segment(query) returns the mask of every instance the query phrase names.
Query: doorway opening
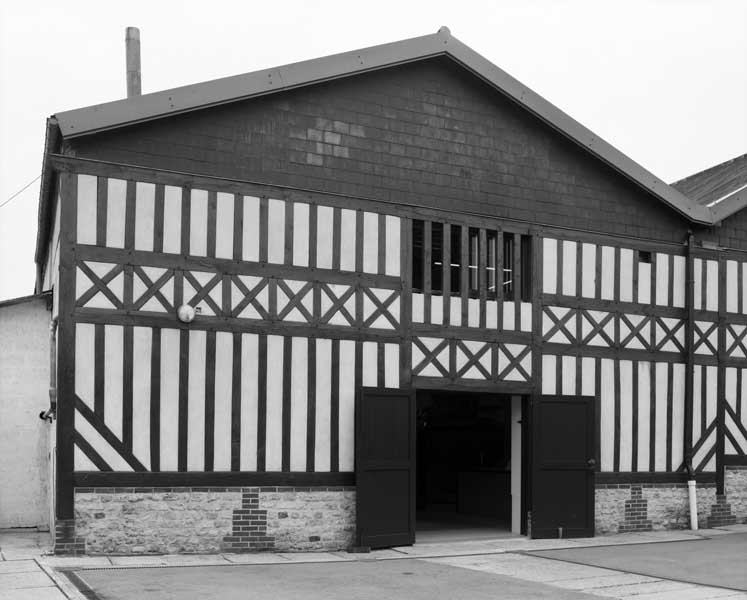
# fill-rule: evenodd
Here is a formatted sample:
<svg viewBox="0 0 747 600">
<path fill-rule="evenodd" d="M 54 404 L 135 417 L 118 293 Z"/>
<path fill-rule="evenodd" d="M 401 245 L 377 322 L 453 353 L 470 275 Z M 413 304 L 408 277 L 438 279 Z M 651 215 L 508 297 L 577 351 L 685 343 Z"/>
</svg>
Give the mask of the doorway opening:
<svg viewBox="0 0 747 600">
<path fill-rule="evenodd" d="M 503 394 L 453 391 L 419 390 L 416 397 L 417 460 L 416 465 L 416 541 L 421 543 L 485 539 L 520 535 L 521 527 L 522 454 L 522 397 Z"/>
</svg>

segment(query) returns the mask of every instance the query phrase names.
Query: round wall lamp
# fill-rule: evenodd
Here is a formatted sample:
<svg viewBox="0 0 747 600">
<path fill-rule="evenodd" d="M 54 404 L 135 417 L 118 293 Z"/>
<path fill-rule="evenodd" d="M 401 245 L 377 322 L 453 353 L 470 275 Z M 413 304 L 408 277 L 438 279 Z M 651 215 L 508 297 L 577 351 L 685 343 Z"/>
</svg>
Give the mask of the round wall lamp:
<svg viewBox="0 0 747 600">
<path fill-rule="evenodd" d="M 180 321 L 184 323 L 191 323 L 194 319 L 196 315 L 195 308 L 188 304 L 182 304 L 177 310 L 177 316 Z"/>
</svg>

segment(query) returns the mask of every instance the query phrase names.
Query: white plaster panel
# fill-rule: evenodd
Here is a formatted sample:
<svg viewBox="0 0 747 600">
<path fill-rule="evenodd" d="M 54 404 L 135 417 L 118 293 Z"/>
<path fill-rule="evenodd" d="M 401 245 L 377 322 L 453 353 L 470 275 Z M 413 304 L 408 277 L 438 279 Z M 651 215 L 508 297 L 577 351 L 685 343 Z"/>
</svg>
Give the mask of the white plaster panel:
<svg viewBox="0 0 747 600">
<path fill-rule="evenodd" d="M 258 262 L 260 255 L 259 249 L 260 239 L 260 203 L 259 198 L 250 196 L 243 196 L 243 212 L 242 235 L 242 259 L 245 261 Z"/>
<path fill-rule="evenodd" d="M 205 423 L 206 360 L 206 331 L 189 330 L 189 338 L 188 382 L 187 391 L 188 395 L 187 410 L 187 466 L 190 471 L 204 471 Z"/>
<path fill-rule="evenodd" d="M 150 183 L 136 182 L 135 210 L 135 237 L 134 241 L 136 250 L 153 251 L 154 241 L 155 201 L 155 184 Z"/>
<path fill-rule="evenodd" d="M 268 263 L 281 264 L 285 261 L 285 201 L 276 199 L 268 199 L 268 236 L 267 259 Z"/>
<path fill-rule="evenodd" d="M 125 244 L 126 199 L 127 189 L 127 182 L 119 179 L 108 179 L 107 190 L 107 207 L 106 230 L 106 246 L 116 248 L 124 248 Z"/>
<path fill-rule="evenodd" d="M 164 186 L 164 208 L 163 231 L 163 252 L 168 253 L 177 254 L 181 252 L 182 210 L 182 188 L 173 186 Z"/>
<path fill-rule="evenodd" d="M 258 412 L 258 335 L 244 333 L 242 337 L 241 352 L 241 420 L 240 453 L 240 467 L 242 471 L 251 471 L 256 470 L 257 462 L 257 434 Z"/>
<path fill-rule="evenodd" d="M 562 289 L 563 295 L 576 296 L 576 257 L 577 245 L 575 241 L 563 241 Z"/>
<path fill-rule="evenodd" d="M 283 345 L 284 341 L 282 336 L 267 335 L 267 382 L 266 389 L 267 393 L 266 404 L 266 465 L 266 471 L 282 471 L 282 443 L 283 433 L 282 429 L 283 413 L 283 367 L 285 358 Z"/>
<path fill-rule="evenodd" d="M 543 238 L 543 292 L 547 294 L 557 294 L 557 240 L 550 238 Z"/>
<path fill-rule="evenodd" d="M 620 271 L 619 275 L 620 279 L 620 300 L 624 302 L 633 302 L 633 263 L 634 253 L 631 249 L 623 248 L 620 251 Z"/>
<path fill-rule="evenodd" d="M 601 249 L 602 254 L 601 265 L 601 298 L 610 300 L 614 299 L 614 280 L 616 275 L 615 270 L 615 248 L 608 246 L 602 246 Z"/>
<path fill-rule="evenodd" d="M 290 455 L 290 471 L 301 472 L 306 470 L 307 420 L 308 394 L 308 339 L 304 337 L 292 337 L 291 388 Z"/>
<path fill-rule="evenodd" d="M 225 259 L 233 259 L 234 228 L 235 213 L 234 206 L 234 195 L 229 193 L 221 192 L 216 193 L 216 236 L 215 257 Z"/>
<path fill-rule="evenodd" d="M 207 190 L 192 189 L 190 201 L 190 237 L 189 254 L 195 256 L 207 256 L 207 234 L 208 212 L 208 194 Z"/>
<path fill-rule="evenodd" d="M 597 248 L 596 244 L 582 243 L 582 296 L 588 298 L 594 298 L 596 291 L 596 256 Z"/>
<path fill-rule="evenodd" d="M 97 177 L 88 175 L 78 175 L 77 189 L 77 243 L 81 244 L 96 245 L 97 204 Z"/>
<path fill-rule="evenodd" d="M 216 332 L 215 348 L 214 421 L 214 471 L 231 471 L 232 415 L 233 362 L 233 337 L 231 332 Z"/>
</svg>

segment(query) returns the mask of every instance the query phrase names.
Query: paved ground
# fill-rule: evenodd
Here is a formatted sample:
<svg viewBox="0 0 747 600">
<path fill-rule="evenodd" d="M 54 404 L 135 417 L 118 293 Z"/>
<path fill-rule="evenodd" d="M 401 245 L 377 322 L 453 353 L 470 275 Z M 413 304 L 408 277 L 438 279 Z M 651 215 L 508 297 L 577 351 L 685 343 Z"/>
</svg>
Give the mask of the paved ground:
<svg viewBox="0 0 747 600">
<path fill-rule="evenodd" d="M 530 555 L 507 553 L 506 554 L 436 558 L 423 560 L 446 566 L 453 566 L 500 576 L 510 576 L 524 580 L 532 581 L 554 587 L 559 594 L 561 590 L 574 590 L 598 597 L 614 598 L 630 600 L 678 600 L 747 599 L 747 594 L 738 591 L 677 581 L 664 578 L 643 576 L 622 571 L 564 562 Z M 732 561 L 733 568 L 741 568 L 742 559 L 735 557 Z"/>
<path fill-rule="evenodd" d="M 0 533 L 0 600 L 66 600 L 67 596 L 58 587 L 54 575 L 50 576 L 49 572 L 41 567 L 37 559 L 49 549 L 51 541 L 50 533 L 41 533 L 34 530 L 5 530 Z"/>
<path fill-rule="evenodd" d="M 565 600 L 598 597 L 643 600 L 747 599 L 744 582 L 747 551 L 747 524 L 710 530 L 636 533 L 575 540 L 529 540 L 521 537 L 461 542 L 425 543 L 364 554 L 332 553 L 303 553 L 146 556 L 50 557 L 50 534 L 0 531 L 0 600 L 129 599 L 145 600 L 165 598 L 283 598 L 334 599 L 394 598 L 436 600 L 442 598 L 556 598 Z"/>
<path fill-rule="evenodd" d="M 747 591 L 747 533 L 739 533 L 694 541 L 653 544 L 642 546 L 628 546 L 540 551 L 533 554 L 545 557 L 608 568 L 657 577 L 665 577 L 680 581 L 715 586 L 720 586 Z M 741 557 L 740 568 L 735 568 L 734 557 Z"/>
<path fill-rule="evenodd" d="M 458 599 L 484 600 L 496 598 L 496 590 L 501 590 L 500 598 L 563 600 L 592 600 L 592 596 L 571 590 L 562 590 L 540 583 L 486 573 L 475 573 L 465 569 L 431 563 L 418 559 L 355 562 L 225 566 L 213 567 L 107 570 L 77 572 L 87 584 L 108 600 L 161 600 L 169 598 L 192 599 L 215 597 L 224 600 L 295 600 L 300 597 L 309 600 L 373 600 L 392 599 L 425 600 Z"/>
</svg>

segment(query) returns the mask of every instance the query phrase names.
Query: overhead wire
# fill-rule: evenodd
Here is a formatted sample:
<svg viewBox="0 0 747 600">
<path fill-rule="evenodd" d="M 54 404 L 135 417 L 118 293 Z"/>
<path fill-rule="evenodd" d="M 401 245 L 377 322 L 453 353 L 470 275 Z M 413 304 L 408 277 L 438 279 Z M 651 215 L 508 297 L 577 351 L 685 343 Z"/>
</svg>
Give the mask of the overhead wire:
<svg viewBox="0 0 747 600">
<path fill-rule="evenodd" d="M 7 199 L 4 202 L 0 203 L 0 209 L 6 205 L 37 181 L 41 178 L 41 173 L 39 175 Z"/>
</svg>

